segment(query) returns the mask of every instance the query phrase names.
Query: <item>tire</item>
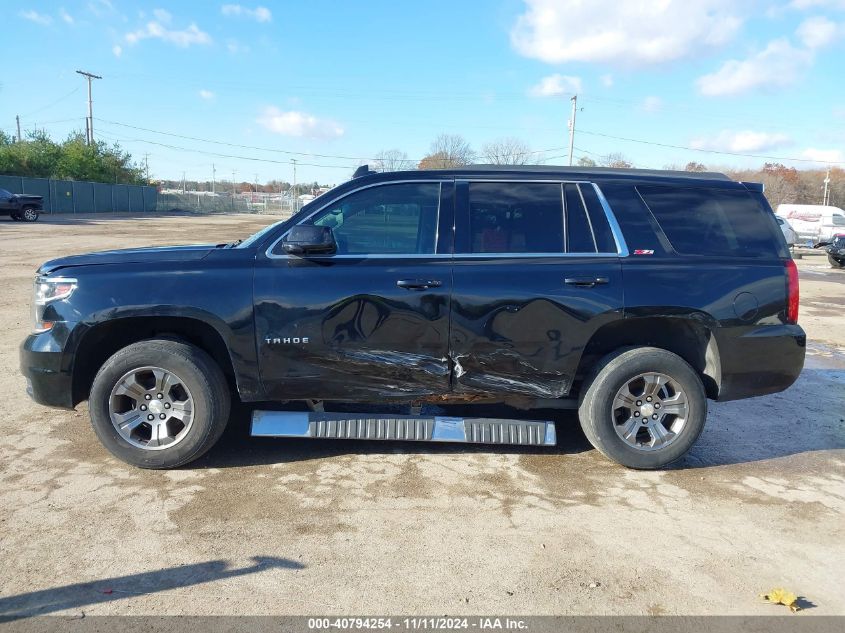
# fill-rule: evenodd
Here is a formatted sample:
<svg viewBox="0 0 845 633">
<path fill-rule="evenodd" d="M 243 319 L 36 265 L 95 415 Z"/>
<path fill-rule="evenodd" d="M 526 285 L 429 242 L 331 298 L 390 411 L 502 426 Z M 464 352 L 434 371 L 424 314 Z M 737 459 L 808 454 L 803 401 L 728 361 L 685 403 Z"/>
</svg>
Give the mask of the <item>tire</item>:
<svg viewBox="0 0 845 633">
<path fill-rule="evenodd" d="M 697 440 L 704 427 L 707 411 L 706 395 L 700 378 L 688 363 L 675 354 L 659 348 L 639 347 L 619 350 L 603 357 L 586 383 L 579 409 L 579 416 L 582 428 L 590 443 L 606 457 L 632 469 L 656 469 L 664 467 L 683 457 Z M 646 402 L 649 385 L 645 376 L 662 375 L 670 381 L 654 395 L 653 401 Z M 641 379 L 645 388 L 642 395 L 635 395 L 630 408 L 615 406 L 622 401 L 616 398 L 627 384 L 627 393 L 622 398 L 638 393 Z M 666 412 L 670 410 L 681 410 L 680 400 L 676 398 L 678 390 L 686 405 L 683 417 Z M 621 435 L 633 428 L 631 437 L 626 440 Z M 652 415 L 662 414 L 656 422 Z M 660 404 L 664 410 L 653 409 Z"/>
<path fill-rule="evenodd" d="M 827 257 L 831 267 L 834 268 L 841 268 L 845 267 L 845 260 L 841 260 L 833 257 L 832 255 L 828 254 Z"/>
<path fill-rule="evenodd" d="M 23 221 L 28 222 L 34 222 L 38 220 L 39 214 L 36 208 L 30 207 L 25 207 L 19 216 Z"/>
<path fill-rule="evenodd" d="M 130 345 L 118 351 L 105 362 L 94 379 L 89 399 L 90 418 L 95 432 L 102 443 L 112 454 L 128 464 L 147 469 L 166 469 L 181 466 L 199 458 L 215 444 L 225 430 L 230 410 L 230 392 L 223 373 L 213 359 L 201 349 L 179 341 L 163 339 L 150 339 Z M 125 427 L 134 429 L 120 431 L 112 420 L 122 420 L 132 417 Z M 153 428 L 160 429 L 160 440 L 152 437 Z M 157 416 L 172 415 L 166 422 L 160 422 Z M 145 420 L 148 416 L 156 419 L 151 424 Z M 131 393 L 123 387 L 132 383 Z"/>
</svg>

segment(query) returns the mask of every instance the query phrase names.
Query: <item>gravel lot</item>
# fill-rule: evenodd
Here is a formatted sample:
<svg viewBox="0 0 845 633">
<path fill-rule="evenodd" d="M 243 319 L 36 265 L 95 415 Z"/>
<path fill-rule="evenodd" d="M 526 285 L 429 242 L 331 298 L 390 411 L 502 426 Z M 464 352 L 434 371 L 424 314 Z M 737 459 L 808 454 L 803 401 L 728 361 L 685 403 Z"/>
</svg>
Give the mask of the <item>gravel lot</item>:
<svg viewBox="0 0 845 633">
<path fill-rule="evenodd" d="M 647 473 L 624 470 L 591 450 L 571 414 L 558 417 L 559 446 L 553 449 L 482 449 L 440 445 L 251 439 L 247 436 L 248 408 L 235 409 L 225 438 L 201 462 L 174 472 L 136 470 L 112 458 L 93 436 L 85 404 L 75 412 L 46 409 L 29 401 L 18 368 L 18 345 L 28 332 L 31 278 L 39 262 L 63 254 L 146 245 L 229 240 L 245 236 L 274 219 L 267 216 L 43 219 L 30 225 L 0 219 L 0 319 L 4 325 L 0 338 L 0 515 L 0 613 L 153 614 L 780 614 L 785 608 L 763 604 L 757 594 L 781 585 L 806 598 L 807 614 L 845 614 L 842 574 L 845 564 L 845 271 L 832 271 L 823 256 L 812 252 L 799 261 L 802 285 L 801 322 L 811 338 L 806 368 L 798 383 L 784 394 L 712 406 L 706 430 L 687 460 L 672 471 Z"/>
</svg>

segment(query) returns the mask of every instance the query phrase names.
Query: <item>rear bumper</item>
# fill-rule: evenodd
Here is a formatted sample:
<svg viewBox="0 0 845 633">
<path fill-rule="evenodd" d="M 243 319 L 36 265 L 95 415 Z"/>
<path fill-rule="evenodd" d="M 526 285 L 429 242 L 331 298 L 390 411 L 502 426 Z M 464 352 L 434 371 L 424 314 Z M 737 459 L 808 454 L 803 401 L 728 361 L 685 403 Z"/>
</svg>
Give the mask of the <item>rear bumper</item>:
<svg viewBox="0 0 845 633">
<path fill-rule="evenodd" d="M 776 325 L 747 328 L 736 334 L 730 330 L 717 332 L 716 336 L 721 362 L 721 382 L 717 401 L 734 400 L 780 392 L 791 386 L 803 370 L 806 346 L 806 335 L 799 325 Z"/>
<path fill-rule="evenodd" d="M 20 360 L 21 372 L 27 380 L 27 392 L 34 401 L 42 405 L 69 409 L 73 409 L 72 386 L 72 376 L 63 347 L 64 343 L 67 339 L 67 328 L 56 326 L 55 331 L 29 335 L 22 344 L 20 350 Z"/>
</svg>

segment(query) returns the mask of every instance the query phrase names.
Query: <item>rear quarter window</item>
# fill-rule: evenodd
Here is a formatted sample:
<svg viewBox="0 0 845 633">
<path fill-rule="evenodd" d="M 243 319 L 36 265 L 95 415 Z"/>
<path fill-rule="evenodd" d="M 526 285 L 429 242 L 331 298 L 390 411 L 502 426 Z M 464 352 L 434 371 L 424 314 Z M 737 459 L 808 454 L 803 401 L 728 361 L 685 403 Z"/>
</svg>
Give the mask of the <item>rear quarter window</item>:
<svg viewBox="0 0 845 633">
<path fill-rule="evenodd" d="M 771 214 L 761 207 L 746 190 L 694 187 L 652 186 L 638 186 L 637 190 L 663 231 L 676 252 L 686 255 L 748 257 L 781 257 L 782 234 Z"/>
</svg>

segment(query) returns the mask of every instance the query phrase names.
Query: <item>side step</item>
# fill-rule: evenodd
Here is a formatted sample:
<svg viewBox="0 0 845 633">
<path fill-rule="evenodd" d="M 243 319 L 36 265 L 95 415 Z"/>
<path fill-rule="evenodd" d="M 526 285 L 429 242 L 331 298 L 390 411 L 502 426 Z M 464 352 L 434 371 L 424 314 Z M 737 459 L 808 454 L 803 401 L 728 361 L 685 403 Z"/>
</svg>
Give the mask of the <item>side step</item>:
<svg viewBox="0 0 845 633">
<path fill-rule="evenodd" d="M 468 418 L 437 416 L 393 416 L 382 414 L 360 414 L 309 412 L 254 411 L 252 418 L 251 435 L 258 437 L 284 437 L 377 440 L 402 440 L 432 442 L 445 442 L 548 446 L 556 444 L 555 425 L 551 422 L 485 418 Z"/>
</svg>

